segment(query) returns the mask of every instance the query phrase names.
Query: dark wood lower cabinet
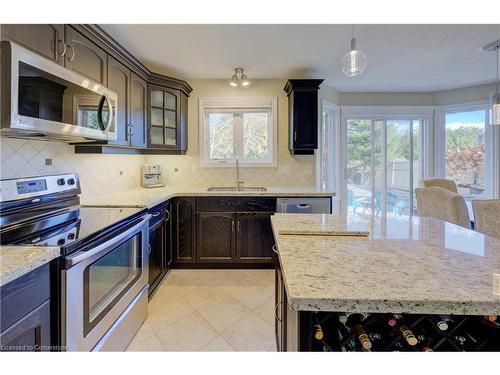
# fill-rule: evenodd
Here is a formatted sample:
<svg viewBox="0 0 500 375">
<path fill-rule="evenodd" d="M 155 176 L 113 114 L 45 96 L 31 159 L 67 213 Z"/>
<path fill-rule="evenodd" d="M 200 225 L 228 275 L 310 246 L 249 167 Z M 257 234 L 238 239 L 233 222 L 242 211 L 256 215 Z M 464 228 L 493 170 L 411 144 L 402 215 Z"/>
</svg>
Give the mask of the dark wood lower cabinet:
<svg viewBox="0 0 500 375">
<path fill-rule="evenodd" d="M 169 200 L 158 205 L 150 210 L 151 215 L 149 233 L 149 273 L 148 277 L 149 289 L 149 295 L 152 295 L 171 266 L 172 260 L 171 224 L 171 204 Z"/>
<path fill-rule="evenodd" d="M 195 215 L 195 198 L 175 198 L 173 205 L 173 218 L 172 225 L 174 229 L 173 234 L 173 243 L 174 263 L 194 263 L 196 260 L 196 238 Z"/>
<path fill-rule="evenodd" d="M 267 212 L 255 212 L 241 213 L 236 213 L 237 227 L 237 235 L 236 239 L 237 245 L 237 251 L 236 255 L 239 260 L 243 262 L 271 262 L 271 249 L 274 244 L 274 238 L 270 221 L 271 213 Z"/>
<path fill-rule="evenodd" d="M 197 258 L 198 262 L 207 262 L 211 263 L 228 262 L 232 262 L 235 255 L 235 241 L 234 237 L 235 227 L 235 213 L 211 212 L 203 212 L 197 214 Z"/>
<path fill-rule="evenodd" d="M 275 271 L 275 330 L 277 349 L 278 352 L 287 350 L 287 305 L 286 292 L 283 281 L 281 269 L 278 261 L 277 260 Z"/>
<path fill-rule="evenodd" d="M 0 334 L 0 351 L 49 351 L 50 349 L 50 301 L 44 303 Z"/>
</svg>

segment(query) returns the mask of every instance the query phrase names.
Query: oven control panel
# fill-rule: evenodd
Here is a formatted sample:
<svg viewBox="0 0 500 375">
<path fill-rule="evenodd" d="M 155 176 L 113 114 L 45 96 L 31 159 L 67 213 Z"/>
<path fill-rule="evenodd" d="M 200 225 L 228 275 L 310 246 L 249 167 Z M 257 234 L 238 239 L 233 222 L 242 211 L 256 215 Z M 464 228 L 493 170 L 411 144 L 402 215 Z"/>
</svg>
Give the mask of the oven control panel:
<svg viewBox="0 0 500 375">
<path fill-rule="evenodd" d="M 0 180 L 0 202 L 6 202 L 32 198 L 35 199 L 42 196 L 57 193 L 73 192 L 76 194 L 80 194 L 80 188 L 77 174 L 67 173 L 69 174 L 64 174 L 45 176 L 40 176 L 28 178 L 20 178 Z"/>
</svg>

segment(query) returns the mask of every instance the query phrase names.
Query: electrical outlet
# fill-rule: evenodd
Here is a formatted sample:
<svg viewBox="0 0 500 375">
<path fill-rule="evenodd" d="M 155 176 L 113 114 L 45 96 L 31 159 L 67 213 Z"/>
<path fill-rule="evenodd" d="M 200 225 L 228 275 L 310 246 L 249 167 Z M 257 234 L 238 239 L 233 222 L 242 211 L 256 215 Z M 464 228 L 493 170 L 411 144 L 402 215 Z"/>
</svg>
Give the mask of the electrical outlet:
<svg viewBox="0 0 500 375">
<path fill-rule="evenodd" d="M 283 175 L 289 175 L 291 173 L 291 169 L 290 165 L 279 165 L 278 168 L 278 174 Z"/>
</svg>

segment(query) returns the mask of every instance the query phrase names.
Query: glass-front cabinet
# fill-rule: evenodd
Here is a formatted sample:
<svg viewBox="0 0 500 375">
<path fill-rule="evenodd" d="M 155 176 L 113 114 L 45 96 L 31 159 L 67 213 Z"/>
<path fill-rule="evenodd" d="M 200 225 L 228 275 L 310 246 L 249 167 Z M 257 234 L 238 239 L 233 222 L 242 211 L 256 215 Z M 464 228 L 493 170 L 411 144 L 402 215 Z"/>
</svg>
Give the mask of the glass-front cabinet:
<svg viewBox="0 0 500 375">
<path fill-rule="evenodd" d="M 149 143 L 150 147 L 158 147 L 172 149 L 178 149 L 179 143 L 180 120 L 179 118 L 181 101 L 180 100 L 180 91 L 159 86 L 151 86 L 150 93 L 150 132 Z"/>
</svg>

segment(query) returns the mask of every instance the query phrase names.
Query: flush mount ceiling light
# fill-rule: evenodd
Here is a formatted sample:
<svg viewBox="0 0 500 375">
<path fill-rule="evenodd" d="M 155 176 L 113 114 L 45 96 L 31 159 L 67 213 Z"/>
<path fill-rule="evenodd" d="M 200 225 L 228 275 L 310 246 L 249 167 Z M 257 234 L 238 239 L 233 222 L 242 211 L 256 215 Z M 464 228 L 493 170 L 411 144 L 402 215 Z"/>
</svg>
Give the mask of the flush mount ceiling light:
<svg viewBox="0 0 500 375">
<path fill-rule="evenodd" d="M 500 43 L 500 39 L 499 39 L 483 47 L 483 50 L 486 51 L 496 52 L 496 88 L 495 93 L 491 95 L 490 101 L 492 110 L 492 114 L 490 117 L 490 125 L 500 125 L 500 103 L 499 80 L 499 57 Z"/>
<path fill-rule="evenodd" d="M 342 57 L 341 67 L 342 71 L 346 77 L 354 77 L 359 75 L 363 73 L 366 68 L 367 64 L 367 58 L 364 52 L 356 49 L 356 39 L 354 36 L 354 24 L 352 27 L 351 50 Z"/>
<path fill-rule="evenodd" d="M 247 86 L 251 83 L 250 82 L 244 72 L 244 69 L 240 67 L 236 67 L 238 68 L 234 68 L 234 73 L 229 84 L 234 87 L 241 86 Z"/>
</svg>

